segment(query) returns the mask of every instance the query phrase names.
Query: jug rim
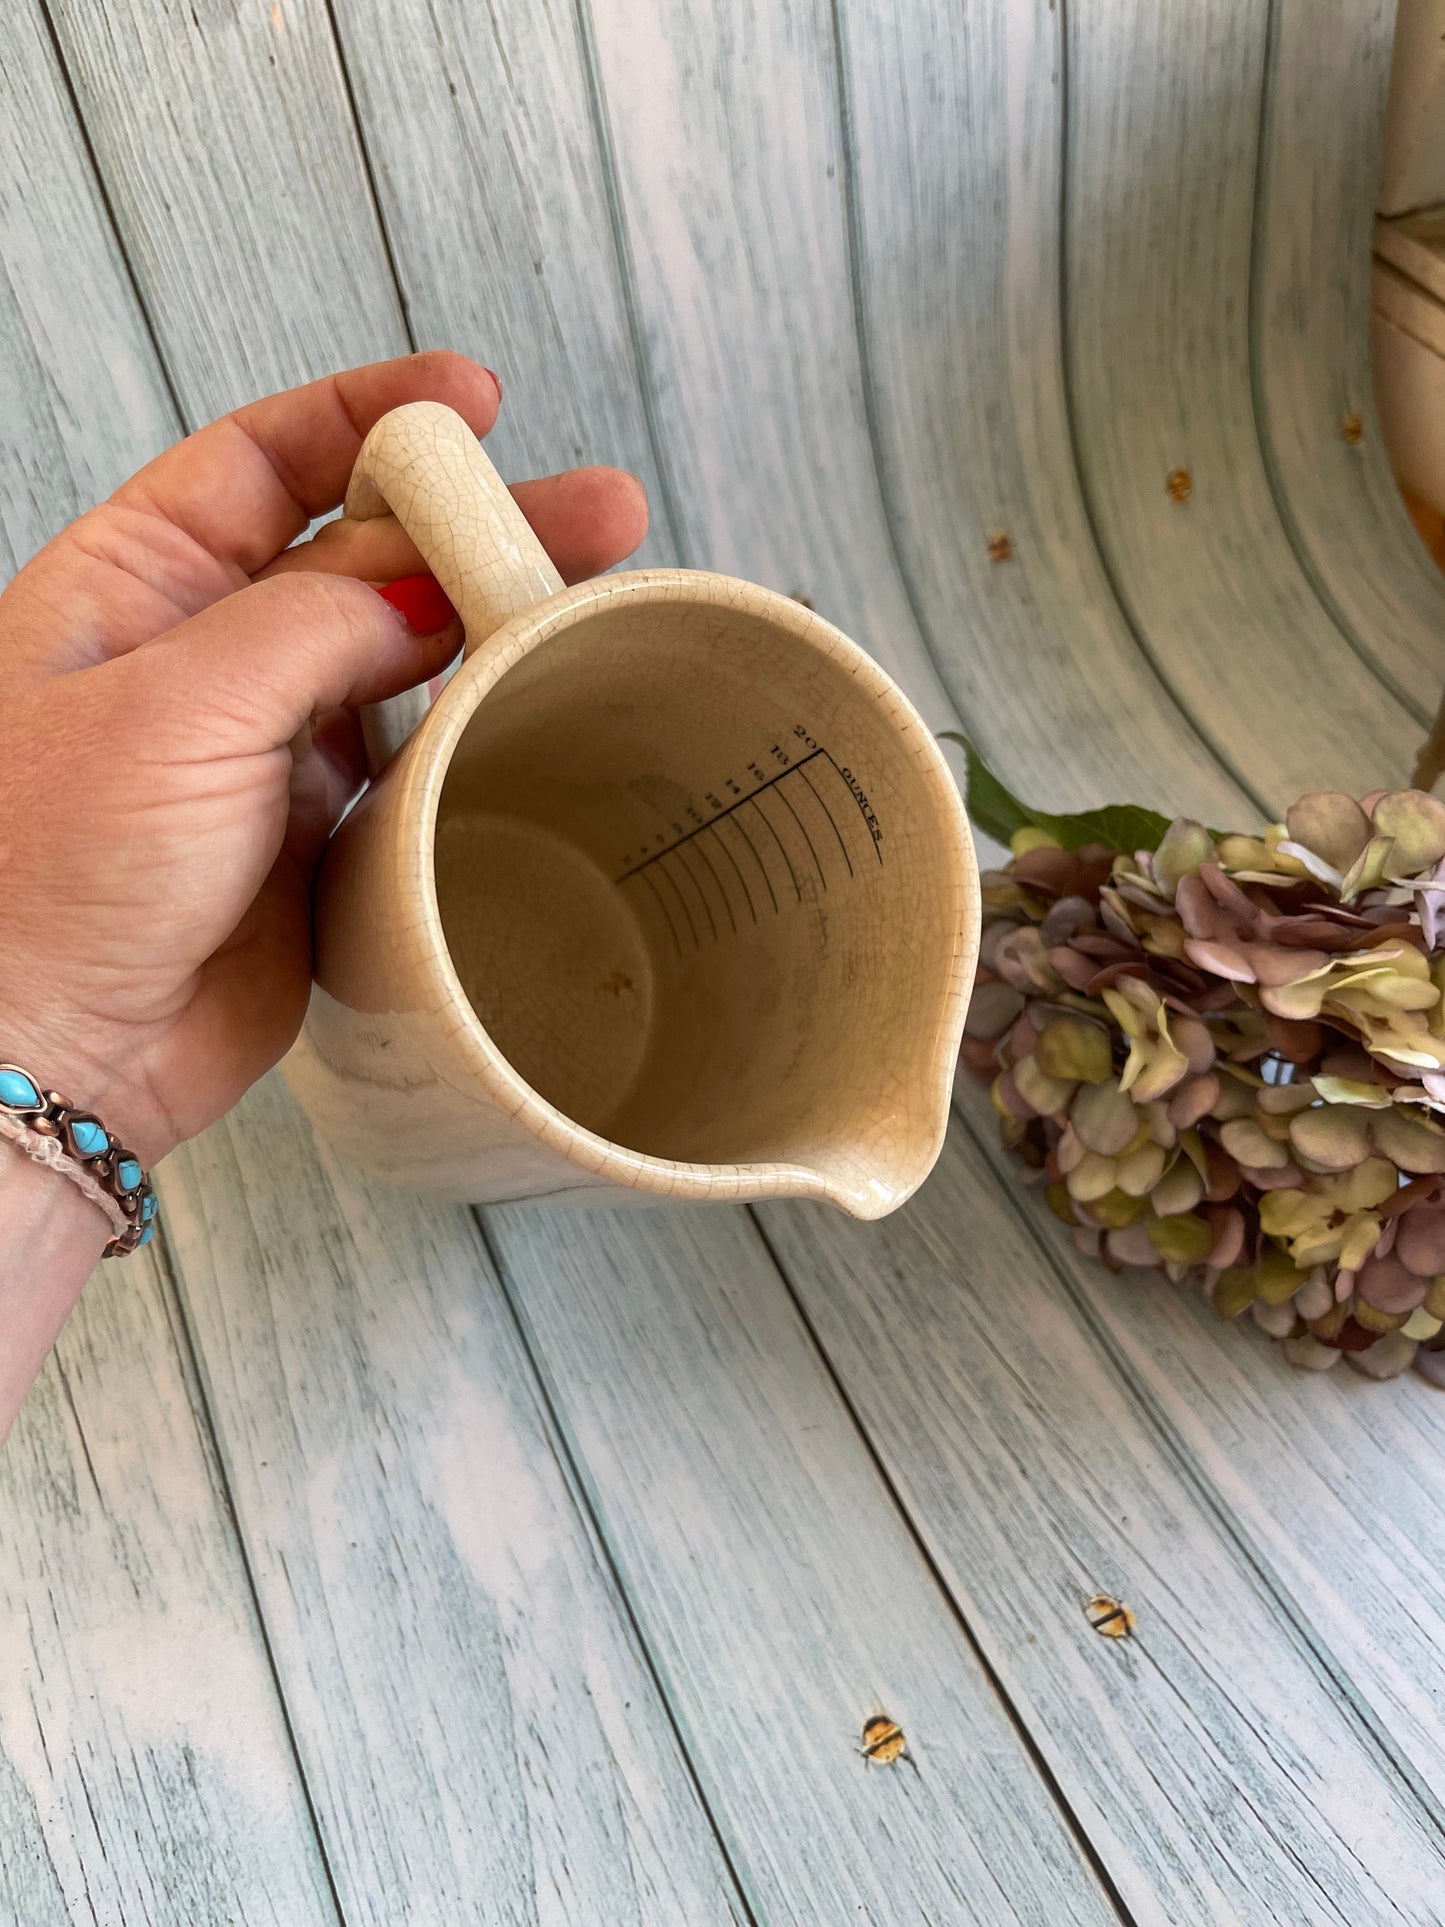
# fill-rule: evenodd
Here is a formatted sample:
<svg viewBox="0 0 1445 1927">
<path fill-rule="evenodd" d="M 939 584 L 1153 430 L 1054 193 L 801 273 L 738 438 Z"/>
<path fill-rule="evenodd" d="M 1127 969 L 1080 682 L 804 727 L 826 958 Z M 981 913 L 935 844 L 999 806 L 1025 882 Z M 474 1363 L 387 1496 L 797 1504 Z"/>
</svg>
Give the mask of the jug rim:
<svg viewBox="0 0 1445 1927">
<path fill-rule="evenodd" d="M 669 567 L 616 572 L 575 585 L 512 616 L 459 665 L 387 774 L 409 792 L 405 812 L 414 840 L 409 856 L 423 891 L 424 912 L 413 924 L 414 958 L 431 979 L 438 1004 L 458 1019 L 452 1042 L 468 1058 L 474 1075 L 504 1097 L 514 1120 L 591 1180 L 674 1201 L 730 1201 L 797 1195 L 831 1202 L 857 1218 L 880 1217 L 905 1201 L 933 1168 L 947 1131 L 956 1060 L 981 937 L 981 890 L 966 811 L 942 749 L 912 703 L 882 667 L 832 623 L 792 597 L 716 572 Z M 465 992 L 446 941 L 436 883 L 435 839 L 442 792 L 455 749 L 483 697 L 524 657 L 582 618 L 606 605 L 685 599 L 701 605 L 748 609 L 845 664 L 861 685 L 902 723 L 937 808 L 937 834 L 952 845 L 954 949 L 945 990 L 933 1014 L 936 1034 L 930 1069 L 933 1127 L 909 1184 L 887 1186 L 864 1177 L 852 1183 L 806 1162 L 778 1160 L 729 1163 L 690 1162 L 631 1149 L 576 1122 L 529 1084 L 496 1044 Z"/>
</svg>

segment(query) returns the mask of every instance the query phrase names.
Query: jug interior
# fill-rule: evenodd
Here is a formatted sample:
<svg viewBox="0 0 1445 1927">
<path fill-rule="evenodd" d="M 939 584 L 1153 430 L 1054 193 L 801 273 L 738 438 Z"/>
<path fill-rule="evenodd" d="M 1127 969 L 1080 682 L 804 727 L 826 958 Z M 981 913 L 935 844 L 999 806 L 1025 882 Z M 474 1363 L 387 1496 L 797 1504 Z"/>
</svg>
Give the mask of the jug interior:
<svg viewBox="0 0 1445 1927">
<path fill-rule="evenodd" d="M 699 1164 L 781 1163 L 818 1169 L 872 1211 L 913 1185 L 934 1153 L 940 1112 L 940 1039 L 956 1017 L 962 831 L 886 702 L 861 688 L 850 656 L 831 655 L 769 617 L 708 603 L 657 599 L 601 606 L 541 641 L 486 690 L 457 744 L 442 791 L 435 830 L 435 884 L 443 931 L 461 985 L 495 1044 L 530 1087 L 576 1123 L 633 1151 Z"/>
</svg>

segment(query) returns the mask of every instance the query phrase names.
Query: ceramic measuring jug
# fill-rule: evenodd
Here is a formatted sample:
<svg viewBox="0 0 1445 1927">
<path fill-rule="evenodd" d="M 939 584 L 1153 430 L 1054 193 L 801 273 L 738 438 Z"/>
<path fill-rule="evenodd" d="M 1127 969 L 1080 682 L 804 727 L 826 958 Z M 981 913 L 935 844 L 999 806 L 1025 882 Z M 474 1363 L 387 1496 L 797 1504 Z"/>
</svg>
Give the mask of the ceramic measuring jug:
<svg viewBox="0 0 1445 1927">
<path fill-rule="evenodd" d="M 797 601 L 718 574 L 666 569 L 614 574 L 566 589 L 466 423 L 440 404 L 414 403 L 383 418 L 366 439 L 345 501 L 349 517 L 397 516 L 462 616 L 467 657 L 430 708 L 386 705 L 372 760 L 406 737 L 334 836 L 318 885 L 316 981 L 303 1034 L 287 1061 L 288 1081 L 322 1135 L 376 1176 L 442 1197 L 479 1202 L 546 1196 L 730 1201 L 809 1194 L 870 1218 L 900 1205 L 930 1170 L 940 1147 L 979 933 L 977 866 L 957 791 L 932 735 L 891 679 L 847 638 Z"/>
</svg>

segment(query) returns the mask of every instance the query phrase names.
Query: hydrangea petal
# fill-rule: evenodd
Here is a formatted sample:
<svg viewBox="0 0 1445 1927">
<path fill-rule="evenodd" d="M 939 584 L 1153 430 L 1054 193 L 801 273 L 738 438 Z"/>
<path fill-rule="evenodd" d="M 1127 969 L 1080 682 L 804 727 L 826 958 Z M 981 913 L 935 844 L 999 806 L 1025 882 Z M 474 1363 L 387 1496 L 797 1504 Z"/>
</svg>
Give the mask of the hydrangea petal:
<svg viewBox="0 0 1445 1927">
<path fill-rule="evenodd" d="M 1422 790 L 1409 789 L 1387 793 L 1377 802 L 1371 815 L 1375 835 L 1389 837 L 1394 843 L 1390 864 L 1392 873 L 1401 876 L 1413 876 L 1439 862 L 1445 855 L 1445 803 Z"/>
<path fill-rule="evenodd" d="M 1041 1067 L 1036 1057 L 1024 1057 L 1012 1067 L 1014 1085 L 1020 1095 L 1037 1115 L 1051 1117 L 1064 1111 L 1074 1092 L 1076 1082 L 1048 1075 Z"/>
<path fill-rule="evenodd" d="M 1361 1109 L 1345 1106 L 1319 1105 L 1298 1113 L 1290 1122 L 1290 1139 L 1295 1150 L 1310 1163 L 1329 1171 L 1341 1171 L 1353 1168 L 1370 1154 L 1369 1115 Z"/>
<path fill-rule="evenodd" d="M 1286 823 L 1290 839 L 1307 847 L 1340 873 L 1347 871 L 1364 849 L 1372 834 L 1370 818 L 1354 798 L 1343 792 L 1327 791 L 1306 794 L 1298 799 L 1287 812 Z"/>
<path fill-rule="evenodd" d="M 1427 1289 L 1426 1280 L 1411 1273 L 1394 1257 L 1373 1256 L 1365 1262 L 1358 1273 L 1355 1286 L 1356 1292 L 1378 1311 L 1390 1314 L 1408 1314 L 1423 1303 Z"/>
<path fill-rule="evenodd" d="M 1165 1148 L 1151 1141 L 1118 1159 L 1117 1180 L 1118 1188 L 1131 1196 L 1147 1196 L 1164 1173 L 1166 1157 Z"/>
<path fill-rule="evenodd" d="M 1326 997 L 1328 987 L 1317 974 L 1296 982 L 1261 990 L 1261 1001 L 1266 1010 L 1291 1021 L 1306 1021 L 1318 1018 Z"/>
<path fill-rule="evenodd" d="M 1258 1296 L 1266 1302 L 1276 1305 L 1285 1303 L 1292 1299 L 1305 1274 L 1296 1266 L 1287 1252 L 1277 1244 L 1266 1242 L 1262 1247 L 1256 1267 Z"/>
<path fill-rule="evenodd" d="M 1338 1348 L 1324 1344 L 1309 1333 L 1283 1341 L 1282 1349 L 1289 1364 L 1296 1369 L 1320 1372 L 1331 1369 L 1338 1365 L 1343 1355 Z"/>
<path fill-rule="evenodd" d="M 1375 1148 L 1402 1170 L 1414 1173 L 1445 1173 L 1445 1132 L 1427 1123 L 1424 1118 L 1408 1115 L 1397 1106 L 1387 1111 L 1370 1113 L 1370 1128 Z"/>
<path fill-rule="evenodd" d="M 1086 1149 L 1107 1156 L 1117 1155 L 1130 1145 L 1138 1132 L 1139 1118 L 1135 1105 L 1114 1080 L 1105 1083 L 1082 1086 L 1077 1093 L 1070 1110 L 1070 1121 L 1080 1141 Z"/>
<path fill-rule="evenodd" d="M 1101 1083 L 1112 1076 L 1113 1064 L 1109 1034 L 1102 1024 L 1082 1016 L 1061 1016 L 1048 1023 L 1040 1033 L 1035 1050 L 1035 1058 L 1041 1069 L 1050 1077 L 1074 1082 Z"/>
<path fill-rule="evenodd" d="M 1199 1172 L 1187 1158 L 1180 1157 L 1158 1182 L 1151 1194 L 1151 1203 L 1157 1215 L 1162 1218 L 1193 1211 L 1203 1198 L 1204 1182 Z"/>
<path fill-rule="evenodd" d="M 1203 825 L 1191 819 L 1180 817 L 1172 822 L 1153 855 L 1153 878 L 1172 898 L 1182 877 L 1197 873 L 1201 865 L 1214 857 L 1215 847 L 1213 839 Z"/>
<path fill-rule="evenodd" d="M 1168 1110 L 1169 1121 L 1177 1128 L 1183 1130 L 1197 1123 L 1212 1110 L 1220 1095 L 1220 1081 L 1212 1071 L 1203 1075 L 1192 1077 L 1175 1088 L 1169 1099 Z"/>
<path fill-rule="evenodd" d="M 1065 943 L 1079 931 L 1095 927 L 1098 920 L 1095 908 L 1087 898 L 1076 896 L 1066 896 L 1055 902 L 1050 908 L 1039 927 L 1042 940 L 1050 947 Z"/>
<path fill-rule="evenodd" d="M 1172 1045 L 1166 1036 L 1151 1046 L 1135 1043 L 1120 1081 L 1122 1088 L 1130 1091 L 1138 1103 L 1145 1104 L 1172 1091 L 1189 1072 L 1188 1059 Z"/>
<path fill-rule="evenodd" d="M 1302 866 L 1315 880 L 1333 888 L 1338 888 L 1342 881 L 1341 872 L 1304 845 L 1290 840 L 1284 840 L 1277 847 L 1276 854 L 1277 858 L 1289 857 Z"/>
<path fill-rule="evenodd" d="M 1254 969 L 1244 949 L 1234 943 L 1205 939 L 1191 938 L 1184 946 L 1184 955 L 1199 968 L 1231 981 L 1251 983 L 1255 981 Z"/>
<path fill-rule="evenodd" d="M 1269 872 L 1272 865 L 1272 854 L 1267 844 L 1260 839 L 1238 834 L 1229 834 L 1220 839 L 1217 846 L 1218 862 L 1227 873 L 1249 870 Z"/>
<path fill-rule="evenodd" d="M 1379 1220 L 1370 1215 L 1362 1213 L 1350 1219 L 1344 1228 L 1340 1239 L 1339 1260 L 1341 1271 L 1354 1271 L 1364 1264 L 1373 1251 L 1379 1235 Z"/>
<path fill-rule="evenodd" d="M 1364 892 L 1377 886 L 1383 879 L 1393 848 L 1393 840 L 1388 836 L 1374 835 L 1341 881 L 1340 892 L 1342 901 L 1348 903 Z"/>
<path fill-rule="evenodd" d="M 1182 1264 L 1203 1263 L 1209 1255 L 1213 1242 L 1213 1235 L 1210 1227 L 1204 1220 L 1190 1213 L 1155 1218 L 1147 1224 L 1146 1233 L 1157 1255 L 1170 1262 Z"/>
<path fill-rule="evenodd" d="M 1023 1008 L 1023 995 L 1016 987 L 1002 982 L 977 983 L 972 996 L 965 1024 L 965 1035 L 977 1039 L 992 1040 L 1001 1036 L 1012 1024 Z"/>
<path fill-rule="evenodd" d="M 1067 1188 L 1071 1197 L 1081 1203 L 1091 1203 L 1108 1194 L 1115 1187 L 1116 1159 L 1087 1151 L 1083 1158 L 1067 1176 Z"/>
<path fill-rule="evenodd" d="M 1418 1347 L 1398 1330 L 1385 1334 L 1366 1349 L 1347 1351 L 1345 1355 L 1347 1363 L 1358 1373 L 1377 1380 L 1386 1380 L 1400 1375 L 1414 1363 Z"/>
<path fill-rule="evenodd" d="M 1445 1207 L 1417 1207 L 1403 1214 L 1400 1220 L 1393 1253 L 1402 1265 L 1413 1274 L 1429 1280 L 1445 1272 Z"/>
<path fill-rule="evenodd" d="M 1225 1150 L 1243 1166 L 1267 1169 L 1280 1163 L 1279 1148 L 1251 1118 L 1238 1118 L 1225 1123 L 1220 1129 L 1220 1139 Z"/>
<path fill-rule="evenodd" d="M 1312 1188 L 1335 1208 L 1347 1212 L 1367 1210 L 1382 1204 L 1393 1195 L 1398 1187 L 1398 1174 L 1394 1165 L 1381 1156 L 1371 1156 L 1350 1172 L 1337 1177 L 1321 1180 Z"/>
<path fill-rule="evenodd" d="M 1383 1086 L 1347 1078 L 1316 1073 L 1312 1080 L 1315 1091 L 1327 1104 L 1358 1106 L 1373 1109 L 1389 1108 L 1393 1101 L 1390 1091 Z"/>
<path fill-rule="evenodd" d="M 1118 1264 L 1148 1267 L 1156 1265 L 1160 1256 L 1150 1237 L 1151 1226 L 1142 1222 L 1119 1229 L 1112 1229 L 1107 1232 L 1105 1242 L 1110 1257 Z"/>
<path fill-rule="evenodd" d="M 1253 974 L 1253 979 L 1261 985 L 1272 988 L 1295 983 L 1329 967 L 1331 960 L 1327 953 L 1315 949 L 1299 948 L 1270 944 L 1249 944 L 1241 947 Z"/>
<path fill-rule="evenodd" d="M 1214 1237 L 1207 1260 L 1211 1266 L 1222 1269 L 1235 1265 L 1243 1251 L 1246 1234 L 1244 1215 L 1236 1209 L 1227 1209 L 1214 1216 Z"/>
</svg>

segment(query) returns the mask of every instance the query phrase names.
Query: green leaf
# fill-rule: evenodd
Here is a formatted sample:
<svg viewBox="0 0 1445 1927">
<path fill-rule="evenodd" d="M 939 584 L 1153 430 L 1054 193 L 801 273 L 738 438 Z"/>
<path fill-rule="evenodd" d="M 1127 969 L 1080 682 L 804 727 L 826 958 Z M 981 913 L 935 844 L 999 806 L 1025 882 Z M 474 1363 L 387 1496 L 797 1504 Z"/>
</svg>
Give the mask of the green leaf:
<svg viewBox="0 0 1445 1927">
<path fill-rule="evenodd" d="M 1018 829 L 1038 827 L 1055 837 L 1063 848 L 1072 851 L 1090 844 L 1099 844 L 1112 851 L 1156 850 L 1172 820 L 1156 811 L 1132 804 L 1115 804 L 1073 814 L 1055 815 L 1031 808 L 1014 796 L 988 766 L 974 744 L 958 732 L 944 731 L 940 735 L 959 744 L 966 753 L 968 778 L 966 802 L 970 817 L 983 832 L 1007 846 Z"/>
</svg>

